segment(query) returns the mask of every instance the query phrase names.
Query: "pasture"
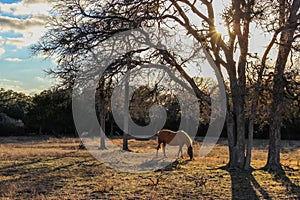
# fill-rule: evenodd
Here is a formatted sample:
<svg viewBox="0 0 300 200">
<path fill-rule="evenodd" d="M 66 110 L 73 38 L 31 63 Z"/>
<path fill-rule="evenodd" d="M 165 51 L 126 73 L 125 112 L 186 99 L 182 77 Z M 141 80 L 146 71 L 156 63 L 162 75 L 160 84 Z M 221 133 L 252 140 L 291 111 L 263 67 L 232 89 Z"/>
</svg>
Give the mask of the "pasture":
<svg viewBox="0 0 300 200">
<path fill-rule="evenodd" d="M 147 173 L 126 173 L 109 168 L 94 158 L 85 150 L 78 150 L 79 140 L 71 138 L 58 139 L 44 137 L 9 137 L 0 139 L 0 199 L 300 199 L 300 141 L 282 141 L 283 145 L 281 157 L 285 172 L 277 176 L 258 169 L 264 166 L 267 155 L 267 140 L 254 140 L 254 145 L 252 165 L 255 169 L 251 172 L 233 171 L 227 171 L 222 168 L 228 161 L 227 141 L 221 139 L 210 154 L 203 158 L 197 158 L 197 152 L 202 141 L 195 142 L 195 160 L 187 163 L 188 157 L 185 151 L 185 157 L 163 171 Z M 156 140 L 143 141 L 129 140 L 129 148 L 135 152 L 142 152 L 157 148 Z M 121 145 L 123 139 L 114 139 L 114 143 Z"/>
</svg>

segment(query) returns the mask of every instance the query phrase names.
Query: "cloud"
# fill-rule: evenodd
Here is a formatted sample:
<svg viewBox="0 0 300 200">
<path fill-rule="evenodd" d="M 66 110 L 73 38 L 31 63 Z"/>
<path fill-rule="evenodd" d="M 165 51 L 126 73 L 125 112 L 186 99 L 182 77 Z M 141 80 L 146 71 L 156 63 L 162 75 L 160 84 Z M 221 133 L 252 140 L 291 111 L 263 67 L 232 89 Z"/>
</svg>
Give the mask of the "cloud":
<svg viewBox="0 0 300 200">
<path fill-rule="evenodd" d="M 42 51 L 41 53 L 40 53 L 34 56 L 37 58 L 45 59 L 50 57 L 49 56 L 44 54 Z"/>
<path fill-rule="evenodd" d="M 11 83 L 16 84 L 22 84 L 22 82 L 17 80 L 11 80 L 2 78 L 1 80 L 0 78 L 0 83 L 10 83 L 13 84 Z"/>
<path fill-rule="evenodd" d="M 22 87 L 23 83 L 21 81 L 13 80 L 6 79 L 2 78 L 2 80 L 0 77 L 0 88 L 5 88 L 3 89 L 10 90 L 8 89 L 16 91 L 22 91 Z"/>
<path fill-rule="evenodd" d="M 0 56 L 4 54 L 6 52 L 4 48 L 0 48 Z M 0 35 L 0 45 L 1 47 L 4 43 L 4 40 Z"/>
<path fill-rule="evenodd" d="M 3 32 L 13 31 L 17 33 L 23 33 L 23 31 L 26 31 L 35 28 L 39 27 L 43 27 L 45 24 L 45 17 L 37 18 L 39 17 L 34 17 L 26 19 L 21 19 L 10 17 L 4 16 L 0 16 L 0 22 L 1 26 L 0 31 Z"/>
<path fill-rule="evenodd" d="M 37 17 L 36 17 L 24 20 L 15 18 L 7 17 L 0 16 L 0 32 L 7 32 L 12 31 L 19 34 L 22 34 L 23 37 L 13 38 L 7 38 L 6 40 L 6 44 L 13 45 L 17 47 L 17 48 L 21 48 L 27 46 L 29 46 L 36 43 L 44 34 L 46 30 L 45 26 L 46 20 L 41 19 L 43 18 L 37 19 Z"/>
<path fill-rule="evenodd" d="M 0 36 L 0 45 L 1 47 L 4 43 L 4 40 L 2 36 Z"/>
<path fill-rule="evenodd" d="M 5 33 L 12 32 L 17 34 L 21 34 L 23 36 L 16 38 L 6 38 L 6 44 L 15 46 L 20 49 L 21 48 L 29 46 L 36 43 L 44 34 L 46 30 L 45 26 L 48 20 L 49 15 L 49 11 L 52 6 L 48 1 L 40 0 L 24 0 L 17 3 L 0 3 L 0 10 L 3 14 L 0 17 L 0 33 Z M 5 16 L 5 13 L 11 14 L 9 16 Z M 0 37 L 0 46 L 2 41 Z M 18 16 L 26 16 L 21 18 Z"/>
<path fill-rule="evenodd" d="M 36 80 L 40 82 L 48 82 L 50 81 L 46 79 L 38 76 L 34 78 Z"/>
<path fill-rule="evenodd" d="M 0 88 L 3 88 L 7 90 L 11 90 L 24 93 L 28 95 L 32 95 L 37 94 L 41 92 L 47 88 L 51 88 L 50 87 L 51 80 L 44 79 L 44 82 L 42 83 L 35 83 L 36 87 L 33 88 L 33 87 L 26 85 L 26 83 L 21 81 L 16 80 L 12 80 L 4 78 L 0 78 Z"/>
<path fill-rule="evenodd" d="M 6 44 L 15 46 L 19 49 L 23 48 L 24 47 L 29 46 L 36 43 L 42 35 L 43 34 L 34 33 L 36 34 L 33 34 L 35 36 L 30 36 L 31 34 L 24 34 L 24 37 L 16 38 L 8 38 L 6 42 Z"/>
<path fill-rule="evenodd" d="M 6 44 L 17 46 L 22 46 L 24 42 L 24 38 L 7 38 Z"/>
<path fill-rule="evenodd" d="M 18 58 L 6 58 L 3 60 L 10 62 L 19 62 L 24 61 L 22 59 Z"/>
<path fill-rule="evenodd" d="M 4 54 L 6 52 L 5 49 L 1 48 L 0 49 L 0 56 Z"/>
<path fill-rule="evenodd" d="M 0 11 L 4 12 L 2 13 L 8 13 L 17 16 L 37 15 L 38 14 L 47 14 L 49 10 L 50 10 L 52 6 L 51 5 L 48 1 L 44 0 L 23 0 L 23 1 L 15 3 L 0 3 Z"/>
</svg>

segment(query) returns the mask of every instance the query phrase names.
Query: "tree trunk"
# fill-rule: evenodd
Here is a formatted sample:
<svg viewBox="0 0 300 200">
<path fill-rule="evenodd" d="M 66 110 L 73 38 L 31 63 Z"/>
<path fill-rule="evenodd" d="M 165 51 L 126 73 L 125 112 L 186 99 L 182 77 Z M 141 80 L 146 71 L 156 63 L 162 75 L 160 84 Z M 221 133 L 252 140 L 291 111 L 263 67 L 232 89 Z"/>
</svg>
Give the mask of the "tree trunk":
<svg viewBox="0 0 300 200">
<path fill-rule="evenodd" d="M 105 99 L 105 80 L 101 79 L 99 83 L 99 89 L 98 87 L 99 95 L 99 104 L 98 102 L 99 107 L 100 121 L 101 128 L 100 129 L 100 145 L 98 149 L 102 150 L 105 149 L 106 149 L 105 140 L 105 125 L 106 113 L 105 104 L 106 106 Z"/>
<path fill-rule="evenodd" d="M 100 145 L 99 149 L 101 150 L 106 149 L 105 140 L 105 111 L 101 111 L 100 121 L 101 125 L 100 136 Z"/>
<path fill-rule="evenodd" d="M 42 135 L 43 134 L 42 131 L 42 126 L 39 126 L 39 133 L 37 134 Z"/>
<path fill-rule="evenodd" d="M 274 172 L 278 172 L 282 170 L 282 167 L 280 161 L 280 149 L 281 129 L 281 118 L 280 114 L 276 114 L 274 117 L 272 122 L 270 126 L 269 135 L 269 145 L 268 158 L 267 163 L 265 167 L 268 171 Z"/>
<path fill-rule="evenodd" d="M 237 130 L 237 134 L 236 153 L 236 167 L 240 169 L 241 169 L 244 167 L 245 161 L 245 127 L 244 110 L 243 106 L 245 105 L 238 105 L 237 120 L 236 126 Z"/>
<path fill-rule="evenodd" d="M 251 168 L 251 160 L 252 152 L 253 140 L 254 124 L 254 120 L 252 117 L 249 121 L 248 130 L 249 131 L 248 134 L 247 150 L 246 154 L 245 163 L 244 169 L 246 170 L 250 170 Z"/>
<path fill-rule="evenodd" d="M 254 88 L 254 89 L 251 106 L 248 128 L 248 138 L 247 147 L 245 164 L 244 169 L 246 170 L 250 170 L 251 168 L 251 160 L 253 143 L 254 127 L 254 122 L 256 115 L 257 105 L 258 107 L 259 93 L 260 95 L 259 89 L 261 86 L 262 80 L 262 76 L 265 66 L 264 68 L 264 64 L 259 71 L 258 75 L 258 79 L 255 87 Z"/>
<path fill-rule="evenodd" d="M 110 136 L 113 136 L 114 132 L 114 125 L 112 117 L 110 115 L 109 123 L 110 121 Z"/>
<path fill-rule="evenodd" d="M 230 85 L 232 93 L 232 113 L 228 115 L 229 125 L 229 130 L 230 130 L 228 134 L 229 145 L 229 149 L 231 157 L 229 165 L 229 168 L 234 168 L 243 169 L 245 161 L 245 121 L 244 116 L 245 118 L 244 111 L 244 95 L 241 95 L 240 88 L 242 86 L 238 86 L 238 82 L 234 74 L 231 74 L 230 83 L 232 85 Z"/>
<path fill-rule="evenodd" d="M 227 132 L 228 139 L 229 153 L 229 159 L 228 168 L 231 168 L 235 166 L 236 165 L 235 160 L 235 142 L 235 124 L 234 119 L 232 113 L 228 110 L 226 118 L 226 122 Z"/>
<path fill-rule="evenodd" d="M 124 105 L 124 123 L 123 140 L 123 150 L 128 151 L 129 151 L 128 142 L 128 133 L 129 129 L 128 125 L 129 109 L 129 73 L 127 78 L 126 76 L 125 84 L 125 88 Z"/>
<path fill-rule="evenodd" d="M 275 173 L 282 170 L 282 167 L 280 161 L 280 146 L 281 132 L 282 114 L 284 109 L 283 104 L 285 93 L 284 89 L 285 85 L 284 72 L 286 64 L 294 39 L 295 30 L 296 30 L 298 26 L 297 21 L 299 20 L 300 16 L 298 13 L 300 6 L 300 0 L 294 0 L 290 8 L 290 13 L 288 19 L 285 24 L 285 0 L 280 0 L 280 21 L 282 25 L 284 25 L 283 30 L 280 37 L 280 42 L 279 49 L 275 66 L 274 78 L 274 82 L 272 94 L 271 115 L 270 119 L 269 140 L 269 145 L 268 158 L 267 163 L 265 167 L 268 171 L 275 172 Z"/>
</svg>

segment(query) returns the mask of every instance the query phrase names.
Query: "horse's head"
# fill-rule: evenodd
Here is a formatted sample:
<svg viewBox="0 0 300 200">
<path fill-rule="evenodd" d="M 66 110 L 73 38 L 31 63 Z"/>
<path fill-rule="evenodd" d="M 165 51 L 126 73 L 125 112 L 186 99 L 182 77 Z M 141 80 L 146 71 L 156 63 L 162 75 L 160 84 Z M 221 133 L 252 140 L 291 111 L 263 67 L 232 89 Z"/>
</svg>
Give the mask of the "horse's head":
<svg viewBox="0 0 300 200">
<path fill-rule="evenodd" d="M 188 151 L 187 151 L 191 161 L 192 159 L 193 161 L 193 149 L 192 145 L 188 147 Z"/>
</svg>

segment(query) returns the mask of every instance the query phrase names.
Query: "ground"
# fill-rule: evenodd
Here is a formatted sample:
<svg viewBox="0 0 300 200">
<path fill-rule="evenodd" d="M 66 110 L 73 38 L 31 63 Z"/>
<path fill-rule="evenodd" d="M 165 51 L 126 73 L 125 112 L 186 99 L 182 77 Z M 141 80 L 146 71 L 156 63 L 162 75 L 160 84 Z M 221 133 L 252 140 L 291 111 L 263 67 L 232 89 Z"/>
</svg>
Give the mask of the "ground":
<svg viewBox="0 0 300 200">
<path fill-rule="evenodd" d="M 207 156 L 202 158 L 196 157 L 194 161 L 188 162 L 186 156 L 163 172 L 131 173 L 121 172 L 106 166 L 94 158 L 85 150 L 77 150 L 79 143 L 78 139 L 65 138 L 61 139 L 26 137 L 11 137 L 7 138 L 0 138 L 0 199 L 300 199 L 300 141 L 283 141 L 283 146 L 281 158 L 285 173 L 274 175 L 258 169 L 265 164 L 267 153 L 267 140 L 255 140 L 252 165 L 256 170 L 250 172 L 228 171 L 221 169 L 228 161 L 228 150 L 226 140 L 221 140 Z M 156 149 L 156 140 L 143 141 L 129 140 L 129 146 L 132 151 L 140 152 Z M 122 139 L 115 139 L 113 143 L 121 145 Z M 196 142 L 194 146 L 199 149 L 201 142 Z"/>
</svg>

